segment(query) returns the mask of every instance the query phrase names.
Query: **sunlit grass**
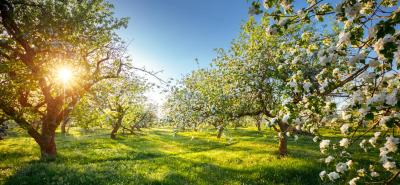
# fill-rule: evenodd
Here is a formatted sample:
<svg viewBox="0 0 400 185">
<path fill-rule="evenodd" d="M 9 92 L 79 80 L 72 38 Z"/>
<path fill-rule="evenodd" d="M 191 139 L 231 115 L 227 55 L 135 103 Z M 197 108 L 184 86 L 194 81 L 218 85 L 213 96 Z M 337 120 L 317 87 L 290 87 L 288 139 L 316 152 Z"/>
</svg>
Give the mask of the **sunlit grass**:
<svg viewBox="0 0 400 185">
<path fill-rule="evenodd" d="M 0 143 L 0 184 L 317 184 L 321 183 L 317 173 L 323 168 L 315 159 L 319 157 L 318 146 L 312 143 L 311 138 L 307 137 L 300 137 L 299 141 L 289 141 L 289 157 L 277 159 L 277 144 L 272 131 L 265 131 L 262 135 L 253 128 L 236 130 L 231 129 L 225 138 L 217 139 L 213 130 L 206 130 L 199 132 L 182 132 L 174 137 L 171 129 L 154 129 L 144 130 L 142 135 L 131 135 L 119 136 L 116 141 L 109 139 L 108 130 L 97 130 L 92 133 L 87 133 L 77 129 L 72 129 L 70 136 L 57 135 L 57 143 L 59 156 L 56 162 L 50 163 L 39 162 L 39 149 L 31 138 L 19 135 L 10 137 Z"/>
</svg>

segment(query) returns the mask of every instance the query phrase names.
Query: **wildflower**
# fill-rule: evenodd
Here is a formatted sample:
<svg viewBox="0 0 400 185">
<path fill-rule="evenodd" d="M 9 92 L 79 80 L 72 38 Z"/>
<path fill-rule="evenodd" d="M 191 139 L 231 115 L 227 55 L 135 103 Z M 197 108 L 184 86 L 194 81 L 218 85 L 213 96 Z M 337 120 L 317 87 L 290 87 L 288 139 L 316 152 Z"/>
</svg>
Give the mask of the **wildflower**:
<svg viewBox="0 0 400 185">
<path fill-rule="evenodd" d="M 330 164 L 328 163 L 332 162 L 335 158 L 331 156 L 329 156 L 325 159 L 325 163 Z"/>
<path fill-rule="evenodd" d="M 386 161 L 383 165 L 383 167 L 387 170 L 391 170 L 396 168 L 396 166 L 395 162 Z"/>
<path fill-rule="evenodd" d="M 378 173 L 374 171 L 369 174 L 373 177 L 378 177 L 379 175 L 379 173 Z"/>
<path fill-rule="evenodd" d="M 361 177 L 356 177 L 354 178 L 349 181 L 349 185 L 356 185 L 356 183 L 360 178 Z"/>
<path fill-rule="evenodd" d="M 341 139 L 343 140 L 340 140 L 339 144 L 340 142 L 340 146 L 347 148 L 348 148 L 348 147 L 350 143 L 349 139 L 345 138 Z"/>
<path fill-rule="evenodd" d="M 320 137 L 316 136 L 313 138 L 313 142 L 318 142 L 319 138 Z"/>
<path fill-rule="evenodd" d="M 365 176 L 365 169 L 359 169 L 358 171 L 357 169 L 358 176 L 362 176 L 360 177 Z"/>
<path fill-rule="evenodd" d="M 326 171 L 321 171 L 319 174 L 319 175 L 321 179 L 322 180 L 323 180 L 327 173 Z"/>
<path fill-rule="evenodd" d="M 340 178 L 339 174 L 336 172 L 332 172 L 328 174 L 328 178 L 332 181 L 336 181 L 335 180 Z"/>
<path fill-rule="evenodd" d="M 365 145 L 367 141 L 368 140 L 364 139 L 360 142 L 359 146 L 363 149 L 364 149 L 365 153 L 366 151 L 366 146 Z"/>
<path fill-rule="evenodd" d="M 353 164 L 353 161 L 351 160 L 350 160 L 346 162 L 346 166 L 347 165 L 350 170 Z"/>
<path fill-rule="evenodd" d="M 336 171 L 340 173 L 343 173 L 348 170 L 348 167 L 346 163 L 343 163 L 341 162 L 337 164 L 336 167 Z"/>
</svg>

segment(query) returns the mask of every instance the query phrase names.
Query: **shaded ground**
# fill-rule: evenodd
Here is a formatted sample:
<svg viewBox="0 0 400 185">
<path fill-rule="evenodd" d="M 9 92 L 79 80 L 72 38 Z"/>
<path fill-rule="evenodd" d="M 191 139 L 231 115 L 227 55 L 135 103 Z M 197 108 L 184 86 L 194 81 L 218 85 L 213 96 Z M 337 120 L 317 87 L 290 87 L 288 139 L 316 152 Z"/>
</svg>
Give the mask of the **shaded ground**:
<svg viewBox="0 0 400 185">
<path fill-rule="evenodd" d="M 219 140 L 215 138 L 214 133 L 210 131 L 180 133 L 174 138 L 171 129 L 146 129 L 143 136 L 128 135 L 124 136 L 119 136 L 117 140 L 111 140 L 106 132 L 101 130 L 91 133 L 81 132 L 75 129 L 70 136 L 57 135 L 57 142 L 59 157 L 56 162 L 44 163 L 39 161 L 39 150 L 33 140 L 25 136 L 11 136 L 4 141 L 0 141 L 0 184 L 130 184 L 318 184 L 322 183 L 317 175 L 323 166 L 314 159 L 319 157 L 318 145 L 313 144 L 311 139 L 307 137 L 300 137 L 299 141 L 289 141 L 289 148 L 290 154 L 288 158 L 278 159 L 276 153 L 277 144 L 272 132 L 267 131 L 260 135 L 255 129 L 241 129 L 235 130 L 231 129 L 225 138 Z M 229 141 L 230 136 L 234 139 Z"/>
</svg>

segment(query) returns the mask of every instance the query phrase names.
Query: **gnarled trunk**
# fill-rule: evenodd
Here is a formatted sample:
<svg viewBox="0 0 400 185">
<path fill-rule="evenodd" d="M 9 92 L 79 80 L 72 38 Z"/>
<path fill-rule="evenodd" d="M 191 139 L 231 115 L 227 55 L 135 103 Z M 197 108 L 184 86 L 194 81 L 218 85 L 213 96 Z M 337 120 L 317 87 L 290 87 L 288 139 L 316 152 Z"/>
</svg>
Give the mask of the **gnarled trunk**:
<svg viewBox="0 0 400 185">
<path fill-rule="evenodd" d="M 110 135 L 111 137 L 111 139 L 116 139 L 116 134 L 121 126 L 122 122 L 123 116 L 119 116 L 117 121 L 113 126 L 113 128 Z"/>
<path fill-rule="evenodd" d="M 224 128 L 223 126 L 219 126 L 218 129 L 217 138 L 221 138 L 222 134 L 223 134 Z"/>
</svg>

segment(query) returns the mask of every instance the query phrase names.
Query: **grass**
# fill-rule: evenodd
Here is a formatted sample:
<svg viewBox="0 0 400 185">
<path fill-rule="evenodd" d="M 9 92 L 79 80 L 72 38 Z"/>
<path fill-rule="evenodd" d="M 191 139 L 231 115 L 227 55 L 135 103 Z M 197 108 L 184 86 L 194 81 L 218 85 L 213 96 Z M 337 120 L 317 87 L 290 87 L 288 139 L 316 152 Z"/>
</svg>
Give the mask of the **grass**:
<svg viewBox="0 0 400 185">
<path fill-rule="evenodd" d="M 325 166 L 314 159 L 321 158 L 317 144 L 313 144 L 311 137 L 301 137 L 296 143 L 292 140 L 289 141 L 289 156 L 281 159 L 277 158 L 277 142 L 274 138 L 274 133 L 266 130 L 262 135 L 253 128 L 248 128 L 235 130 L 231 129 L 228 134 L 234 139 L 230 141 L 228 137 L 217 139 L 213 131 L 189 132 L 183 132 L 174 137 L 171 129 L 164 129 L 160 128 L 143 130 L 143 135 L 119 135 L 117 140 L 110 140 L 107 130 L 98 130 L 93 133 L 89 133 L 74 129 L 69 136 L 57 135 L 58 157 L 55 162 L 45 163 L 39 160 L 40 154 L 37 146 L 32 139 L 23 134 L 15 134 L 0 142 L 0 184 L 69 184 L 73 185 L 84 184 L 223 184 L 239 184 L 325 184 L 318 178 L 318 174 Z"/>
</svg>

